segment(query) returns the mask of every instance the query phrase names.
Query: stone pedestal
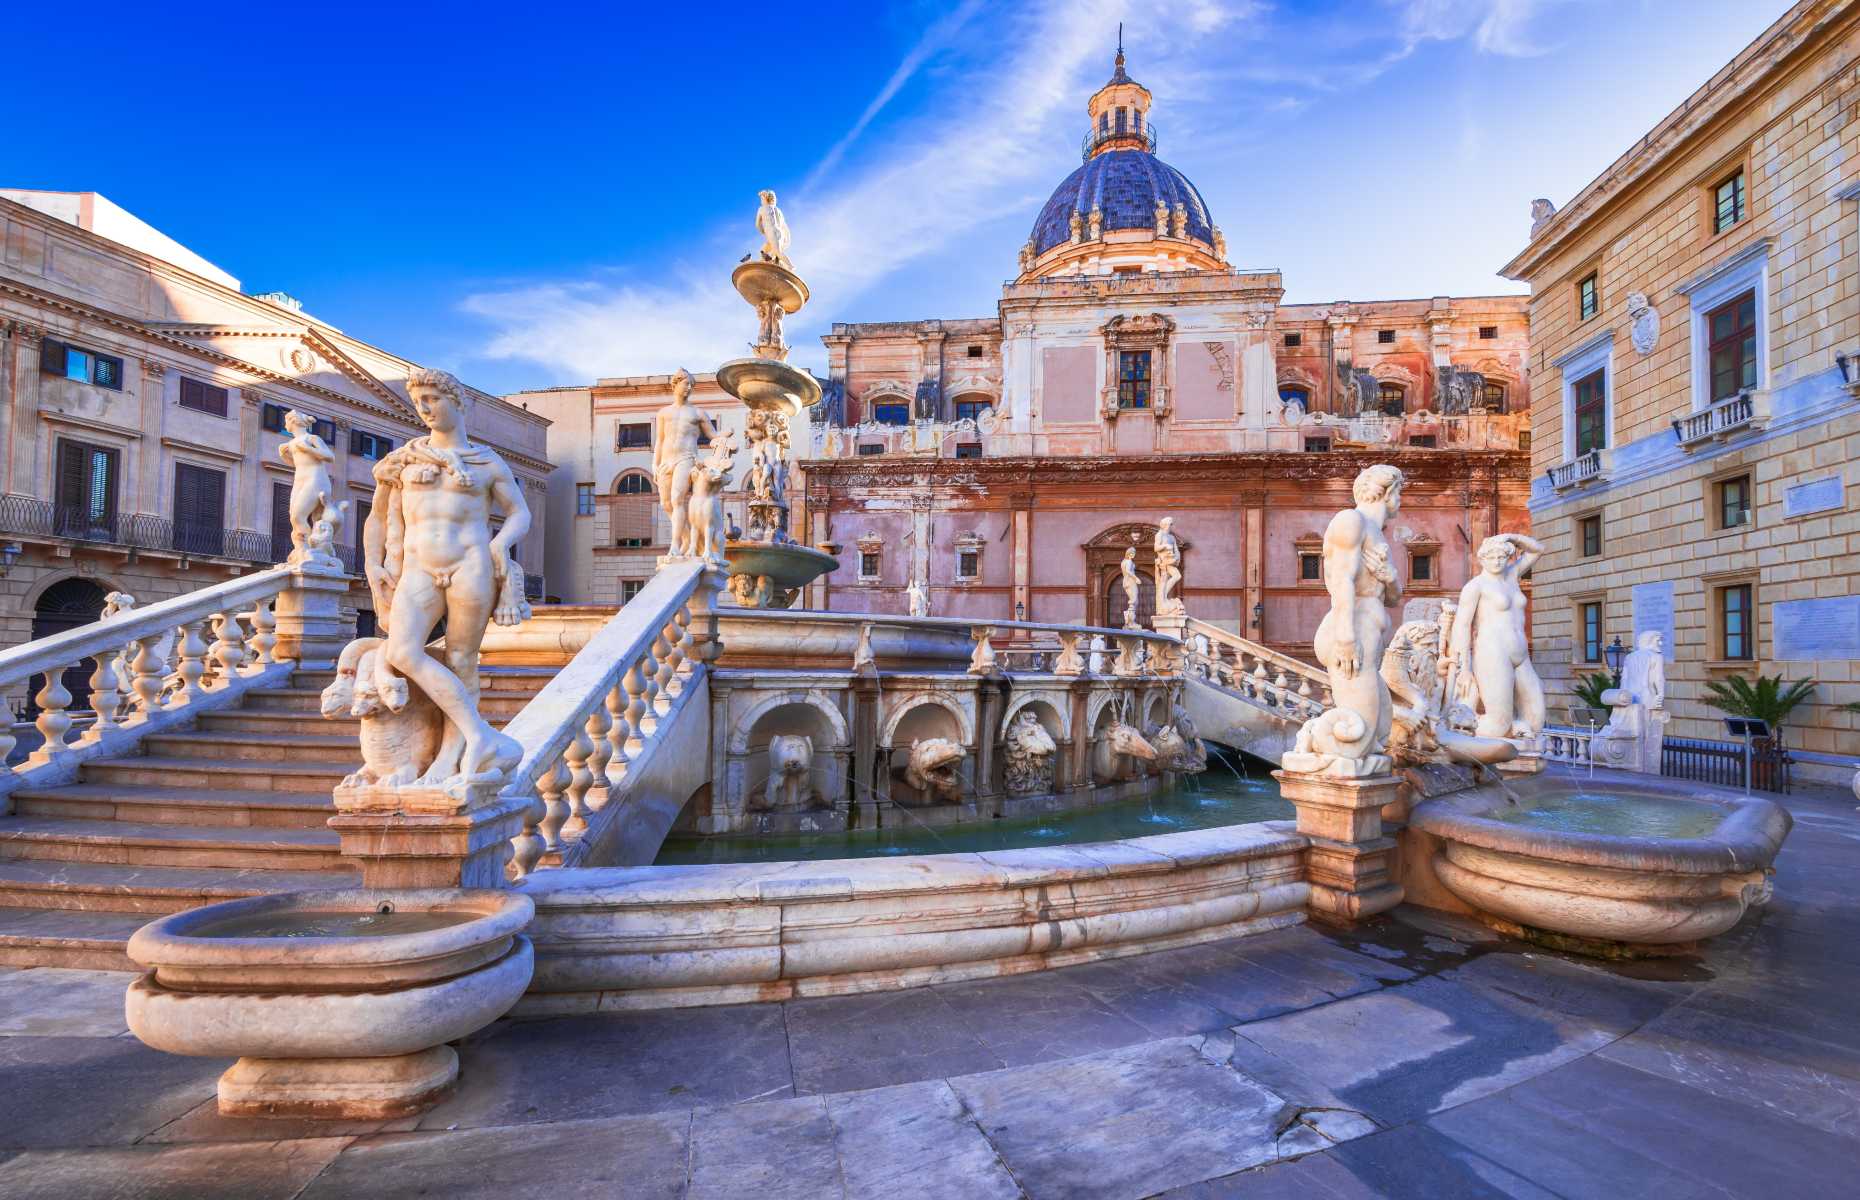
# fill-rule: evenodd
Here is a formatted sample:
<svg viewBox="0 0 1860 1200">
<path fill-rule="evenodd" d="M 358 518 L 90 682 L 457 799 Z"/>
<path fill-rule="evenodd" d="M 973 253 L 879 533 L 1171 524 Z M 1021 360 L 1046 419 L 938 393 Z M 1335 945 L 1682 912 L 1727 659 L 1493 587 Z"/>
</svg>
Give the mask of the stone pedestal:
<svg viewBox="0 0 1860 1200">
<path fill-rule="evenodd" d="M 1281 770 L 1272 773 L 1281 785 L 1282 795 L 1296 807 L 1298 831 L 1311 839 L 1306 861 L 1306 876 L 1311 888 L 1310 902 L 1313 918 L 1346 925 L 1396 906 L 1403 898 L 1403 889 L 1392 877 L 1396 841 L 1382 831 L 1383 808 L 1397 803 L 1403 780 L 1389 774 L 1358 778 L 1299 774 Z"/>
<path fill-rule="evenodd" d="M 341 604 L 349 589 L 349 580 L 339 569 L 333 572 L 300 567 L 294 574 L 290 586 L 278 595 L 274 604 L 276 642 L 274 652 L 278 659 L 295 661 L 301 670 L 333 670 L 337 656 L 353 635 L 353 626 L 341 616 Z"/>
<path fill-rule="evenodd" d="M 1179 642 L 1185 641 L 1186 625 L 1189 618 L 1186 611 L 1171 613 L 1156 613 L 1152 618 L 1152 626 L 1157 633 L 1174 638 Z"/>
<path fill-rule="evenodd" d="M 532 802 L 525 796 L 501 796 L 492 784 L 470 788 L 463 803 L 438 789 L 338 787 L 333 791 L 337 813 L 327 824 L 339 833 L 342 856 L 360 866 L 364 888 L 501 888 L 507 885 L 505 869 L 514 852 L 510 841 L 523 831 L 523 817 Z"/>
</svg>

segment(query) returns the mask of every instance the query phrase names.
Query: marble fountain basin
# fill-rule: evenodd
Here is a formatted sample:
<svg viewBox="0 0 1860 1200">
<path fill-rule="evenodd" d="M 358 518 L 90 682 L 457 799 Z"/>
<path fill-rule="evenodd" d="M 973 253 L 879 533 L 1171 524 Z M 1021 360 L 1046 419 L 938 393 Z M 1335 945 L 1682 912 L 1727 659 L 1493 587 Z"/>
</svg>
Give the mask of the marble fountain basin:
<svg viewBox="0 0 1860 1200">
<path fill-rule="evenodd" d="M 802 587 L 820 576 L 837 568 L 838 560 L 835 556 L 814 548 L 794 543 L 766 543 L 750 541 L 730 541 L 725 545 L 729 573 L 768 577 L 776 588 L 787 590 Z"/>
<path fill-rule="evenodd" d="M 1637 948 L 1674 950 L 1724 932 L 1771 895 L 1771 866 L 1793 822 L 1786 810 L 1771 800 L 1688 783 L 1683 791 L 1654 782 L 1592 781 L 1571 777 L 1542 777 L 1512 784 L 1516 804 L 1499 788 L 1481 787 L 1430 799 L 1414 806 L 1408 826 L 1437 840 L 1431 867 L 1440 884 L 1475 911 L 1527 933 L 1559 935 L 1573 949 L 1610 954 Z"/>
<path fill-rule="evenodd" d="M 535 914 L 527 895 L 497 890 L 344 890 L 286 893 L 219 903 L 165 917 L 136 931 L 127 946 L 129 956 L 147 970 L 126 993 L 126 1017 L 131 1032 L 152 1048 L 183 1055 L 239 1058 L 218 1081 L 219 1108 L 226 1115 L 379 1119 L 419 1112 L 447 1094 L 458 1075 L 457 1055 L 448 1045 L 504 1015 L 519 1000 L 533 976 L 533 950 L 523 932 Z"/>
</svg>

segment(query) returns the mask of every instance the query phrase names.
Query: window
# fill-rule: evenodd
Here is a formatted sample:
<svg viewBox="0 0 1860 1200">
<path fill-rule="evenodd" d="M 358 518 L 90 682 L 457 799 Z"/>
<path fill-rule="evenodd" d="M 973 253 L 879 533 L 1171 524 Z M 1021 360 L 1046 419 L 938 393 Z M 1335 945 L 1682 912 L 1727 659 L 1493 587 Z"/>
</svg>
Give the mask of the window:
<svg viewBox="0 0 1860 1200">
<path fill-rule="evenodd" d="M 652 427 L 650 423 L 623 423 L 616 425 L 616 450 L 643 449 L 650 449 L 652 444 Z"/>
<path fill-rule="evenodd" d="M 1299 387 L 1281 386 L 1278 393 L 1282 404 L 1298 404 L 1301 410 L 1309 412 L 1309 390 Z"/>
<path fill-rule="evenodd" d="M 354 506 L 355 510 L 353 520 L 353 552 L 355 561 L 358 565 L 365 560 L 365 529 L 372 510 L 372 502 L 358 499 Z M 374 618 L 371 612 L 370 619 Z M 359 569 L 354 573 L 360 573 Z"/>
<path fill-rule="evenodd" d="M 1598 277 L 1592 272 L 1579 282 L 1577 299 L 1579 320 L 1587 320 L 1595 316 L 1599 310 Z"/>
<path fill-rule="evenodd" d="M 1723 480 L 1716 483 L 1717 499 L 1718 527 L 1721 531 L 1749 525 L 1752 509 L 1751 477 L 1746 474 Z"/>
<path fill-rule="evenodd" d="M 1479 327 L 1478 336 L 1481 340 L 1495 340 L 1498 336 L 1498 327 L 1494 325 L 1484 325 Z"/>
<path fill-rule="evenodd" d="M 1582 517 L 1578 523 L 1578 531 L 1581 557 L 1596 557 L 1602 553 L 1602 517 L 1599 513 Z"/>
<path fill-rule="evenodd" d="M 1113 274 L 1121 276 L 1132 276 L 1143 273 L 1144 268 L 1139 264 L 1135 265 L 1115 265 L 1113 268 Z"/>
<path fill-rule="evenodd" d="M 966 357 L 973 359 L 978 359 L 983 357 L 983 347 L 979 345 L 969 345 L 966 349 Z"/>
<path fill-rule="evenodd" d="M 287 410 L 284 405 L 267 402 L 262 405 L 261 412 L 261 426 L 264 431 L 281 433 L 286 432 L 284 417 Z"/>
<path fill-rule="evenodd" d="M 1532 432 L 1529 430 L 1519 430 L 1517 434 L 1517 444 L 1519 450 L 1528 453 L 1532 448 Z"/>
<path fill-rule="evenodd" d="M 1416 448 L 1437 448 L 1437 435 L 1431 434 L 1424 435 L 1411 435 L 1408 440 L 1408 446 Z"/>
<path fill-rule="evenodd" d="M 594 484 L 590 483 L 576 483 L 576 516 L 593 516 L 595 511 L 594 498 Z"/>
<path fill-rule="evenodd" d="M 860 577 L 866 579 L 877 579 L 880 573 L 880 555 L 876 552 L 866 551 L 860 553 Z"/>
<path fill-rule="evenodd" d="M 1502 414 L 1507 412 L 1507 390 L 1504 384 L 1487 381 L 1483 386 L 1483 398 L 1484 406 L 1488 412 Z"/>
<path fill-rule="evenodd" d="M 879 424 L 894 426 L 904 426 L 910 423 L 910 406 L 903 401 L 874 404 L 872 411 L 872 420 Z"/>
<path fill-rule="evenodd" d="M 1717 590 L 1720 625 L 1722 659 L 1730 661 L 1747 661 L 1754 658 L 1753 586 L 1746 583 L 1724 586 Z"/>
<path fill-rule="evenodd" d="M 1574 413 L 1576 434 L 1575 451 L 1578 457 L 1607 446 L 1605 370 L 1597 370 L 1582 378 L 1576 383 L 1574 391 Z"/>
<path fill-rule="evenodd" d="M 1582 661 L 1586 663 L 1601 663 L 1603 659 L 1603 604 L 1599 601 L 1584 601 L 1579 606 L 1579 612 L 1582 646 Z"/>
<path fill-rule="evenodd" d="M 958 579 L 971 580 L 977 578 L 979 574 L 979 551 L 966 550 L 958 552 L 957 565 L 957 575 Z"/>
<path fill-rule="evenodd" d="M 643 590 L 646 580 L 620 580 L 620 601 L 623 606 L 630 602 Z"/>
<path fill-rule="evenodd" d="M 1377 406 L 1379 411 L 1385 415 L 1398 416 L 1405 412 L 1405 389 L 1401 384 L 1384 382 L 1378 385 L 1377 394 Z"/>
<path fill-rule="evenodd" d="M 1381 329 L 1377 331 L 1377 340 L 1378 344 L 1393 344 L 1395 341 L 1395 331 L 1391 329 Z"/>
<path fill-rule="evenodd" d="M 1151 368 L 1151 351 L 1119 351 L 1118 403 L 1120 408 L 1131 409 L 1144 409 L 1149 408 Z"/>
<path fill-rule="evenodd" d="M 183 375 L 180 380 L 179 406 L 219 417 L 227 417 L 228 399 L 228 389 L 211 385 Z"/>
<path fill-rule="evenodd" d="M 1302 333 L 1289 332 L 1284 335 L 1283 343 L 1286 348 L 1299 348 L 1302 344 Z"/>
<path fill-rule="evenodd" d="M 1410 581 L 1415 583 L 1432 582 L 1436 579 L 1435 564 L 1435 555 L 1431 552 L 1412 554 L 1410 562 Z"/>
<path fill-rule="evenodd" d="M 351 431 L 350 452 L 368 460 L 378 460 L 386 457 L 394 448 L 395 443 L 388 437 L 367 431 L 357 429 Z"/>
<path fill-rule="evenodd" d="M 1099 130 L 1100 134 L 1108 133 L 1110 114 L 1108 109 L 1099 113 Z"/>
<path fill-rule="evenodd" d="M 275 480 L 271 485 L 271 508 L 270 535 L 272 562 L 284 563 L 293 550 L 292 534 L 289 507 L 292 485 Z M 356 526 L 358 532 L 357 541 L 358 549 L 360 544 L 359 532 L 362 522 L 358 520 Z"/>
<path fill-rule="evenodd" d="M 1757 382 L 1756 299 L 1753 289 L 1708 312 L 1706 319 L 1709 338 L 1710 402 L 1714 403 L 1735 396 L 1743 390 L 1755 387 Z"/>
<path fill-rule="evenodd" d="M 1308 452 L 1329 452 L 1332 448 L 1332 439 L 1328 437 L 1306 437 L 1303 443 L 1303 451 Z"/>
<path fill-rule="evenodd" d="M 992 402 L 984 400 L 957 400 L 954 405 L 955 415 L 958 420 L 979 420 L 983 413 L 992 407 Z"/>
<path fill-rule="evenodd" d="M 955 448 L 955 459 L 979 459 L 983 457 L 982 451 L 984 447 L 979 443 L 958 443 Z"/>
<path fill-rule="evenodd" d="M 654 493 L 653 481 L 647 476 L 639 471 L 622 475 L 616 482 L 615 494 L 625 496 L 650 495 Z"/>
<path fill-rule="evenodd" d="M 1120 107 L 1115 110 L 1115 129 L 1120 134 L 1126 131 L 1127 111 L 1124 107 Z"/>
<path fill-rule="evenodd" d="M 1322 558 L 1321 553 L 1301 553 L 1299 555 L 1299 577 L 1302 582 L 1316 582 L 1322 580 Z"/>
<path fill-rule="evenodd" d="M 869 456 L 880 455 L 884 453 L 885 448 L 882 444 L 870 443 L 862 443 L 857 446 L 857 454 L 861 456 Z"/>
<path fill-rule="evenodd" d="M 123 362 L 122 358 L 105 355 L 47 338 L 41 341 L 40 366 L 42 373 L 54 375 L 74 381 L 117 390 L 122 388 Z"/>
<path fill-rule="evenodd" d="M 58 443 L 58 485 L 54 531 L 61 536 L 81 538 L 113 538 L 117 508 L 118 472 L 118 453 L 116 449 L 62 439 Z"/>
<path fill-rule="evenodd" d="M 1743 219 L 1746 214 L 1746 188 L 1744 172 L 1741 168 L 1713 188 L 1713 234 L 1721 233 Z"/>
<path fill-rule="evenodd" d="M 223 554 L 224 510 L 226 474 L 222 471 L 186 463 L 175 463 L 173 518 L 173 548 L 185 553 L 215 555 Z"/>
</svg>

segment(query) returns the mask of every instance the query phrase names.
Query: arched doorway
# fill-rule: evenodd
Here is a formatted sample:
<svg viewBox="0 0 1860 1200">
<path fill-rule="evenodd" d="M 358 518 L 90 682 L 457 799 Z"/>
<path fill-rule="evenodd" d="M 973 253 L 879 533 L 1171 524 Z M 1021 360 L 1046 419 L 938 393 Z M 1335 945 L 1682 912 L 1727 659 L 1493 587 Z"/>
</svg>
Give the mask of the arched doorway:
<svg viewBox="0 0 1860 1200">
<path fill-rule="evenodd" d="M 1122 585 L 1121 564 L 1126 551 L 1134 549 L 1136 565 L 1140 581 L 1136 619 L 1141 626 L 1149 627 L 1155 610 L 1154 559 L 1154 541 L 1158 526 L 1146 523 L 1126 523 L 1107 528 L 1085 544 L 1087 625 L 1122 627 L 1126 600 Z M 1180 537 L 1178 529 L 1177 538 L 1183 557 L 1184 585 L 1187 579 L 1189 540 Z M 1176 595 L 1182 595 L 1182 587 L 1178 585 Z"/>
<path fill-rule="evenodd" d="M 100 618 L 107 596 L 106 590 L 93 581 L 76 576 L 55 582 L 40 595 L 35 605 L 31 637 L 36 640 L 95 622 Z M 65 670 L 62 679 L 64 687 L 73 696 L 69 708 L 74 711 L 89 709 L 89 679 L 95 668 L 94 659 L 87 658 Z M 43 675 L 35 675 L 28 684 L 27 720 L 37 715 L 36 697 L 44 684 Z"/>
</svg>

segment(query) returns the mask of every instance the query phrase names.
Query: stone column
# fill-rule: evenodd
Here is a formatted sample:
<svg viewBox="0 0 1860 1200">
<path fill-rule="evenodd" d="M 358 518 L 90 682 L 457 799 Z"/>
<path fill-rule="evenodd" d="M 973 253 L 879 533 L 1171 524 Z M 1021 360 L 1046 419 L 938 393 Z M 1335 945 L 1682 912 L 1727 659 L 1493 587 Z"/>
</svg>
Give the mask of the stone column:
<svg viewBox="0 0 1860 1200">
<path fill-rule="evenodd" d="M 348 578 L 339 571 L 328 573 L 298 569 L 293 575 L 291 584 L 276 597 L 275 608 L 277 641 L 274 653 L 278 658 L 294 660 L 302 670 L 331 670 L 342 647 L 352 638 L 353 626 L 342 618 L 341 605 L 349 590 Z"/>
<path fill-rule="evenodd" d="M 1248 497 L 1243 510 L 1242 551 L 1244 566 L 1244 586 L 1240 624 L 1242 636 L 1263 643 L 1267 642 L 1263 603 L 1264 554 L 1265 550 L 1263 497 Z M 1255 619 L 1256 609 L 1263 615 Z"/>
<path fill-rule="evenodd" d="M 1073 789 L 1087 789 L 1093 784 L 1089 758 L 1091 750 L 1091 731 L 1088 725 L 1089 701 L 1094 687 L 1089 680 L 1080 679 L 1072 682 L 1070 689 L 1071 700 L 1070 725 L 1071 731 L 1070 746 L 1069 786 Z"/>
<path fill-rule="evenodd" d="M 877 724 L 880 702 L 879 680 L 875 668 L 868 665 L 853 676 L 852 683 L 852 744 L 850 772 L 855 785 L 851 788 L 853 804 L 858 805 L 858 828 L 870 828 L 876 825 L 876 799 L 879 793 L 877 761 L 882 757 L 877 744 Z"/>
<path fill-rule="evenodd" d="M 978 799 L 993 792 L 993 767 L 997 744 L 1000 737 L 1000 724 L 1004 703 L 1003 691 L 995 684 L 999 676 L 987 676 L 976 682 L 976 730 L 974 794 Z"/>
<path fill-rule="evenodd" d="M 1034 620 L 1031 596 L 1031 573 L 1032 551 L 1031 529 L 1032 519 L 1031 496 L 1015 496 L 1012 501 L 1013 583 L 1013 611 L 1007 615 L 1017 619 Z"/>
<path fill-rule="evenodd" d="M 1382 830 L 1382 808 L 1396 802 L 1403 781 L 1392 774 L 1356 779 L 1280 771 L 1272 772 L 1281 785 L 1282 795 L 1295 806 L 1297 829 L 1311 840 L 1306 857 L 1306 877 L 1311 887 L 1310 906 L 1313 918 L 1336 924 L 1350 924 L 1393 907 L 1403 899 L 1403 887 L 1392 878 L 1396 841 Z"/>
</svg>

